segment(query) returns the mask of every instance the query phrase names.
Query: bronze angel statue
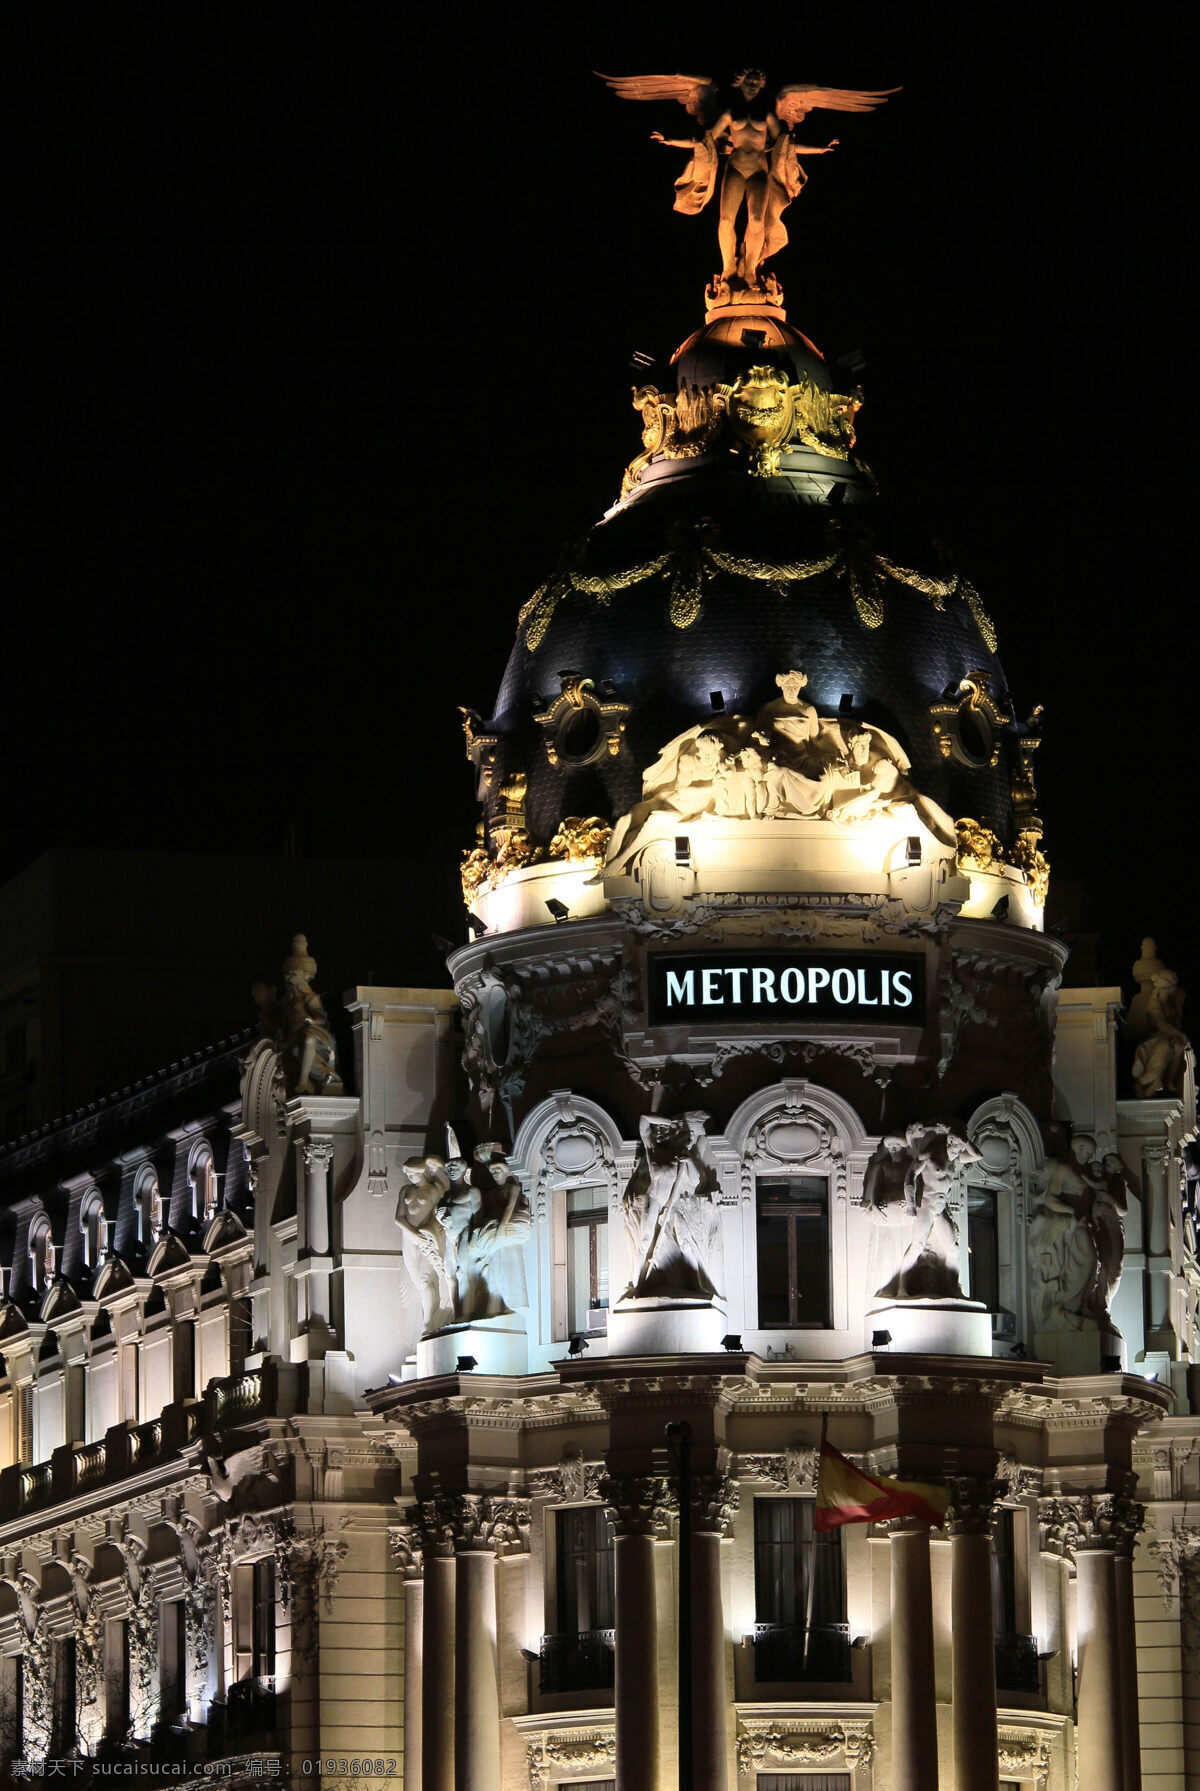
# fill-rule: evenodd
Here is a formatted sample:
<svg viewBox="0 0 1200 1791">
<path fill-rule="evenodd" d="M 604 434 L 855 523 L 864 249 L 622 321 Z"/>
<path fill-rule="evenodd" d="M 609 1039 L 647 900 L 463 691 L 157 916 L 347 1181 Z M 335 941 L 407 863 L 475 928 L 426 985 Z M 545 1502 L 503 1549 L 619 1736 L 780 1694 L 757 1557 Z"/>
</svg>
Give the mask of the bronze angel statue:
<svg viewBox="0 0 1200 1791">
<path fill-rule="evenodd" d="M 793 134 L 813 110 L 869 113 L 899 89 L 863 91 L 794 84 L 783 86 L 770 106 L 761 99 L 767 80 L 761 69 L 744 69 L 724 91 L 710 78 L 682 74 L 619 77 L 601 76 L 620 98 L 645 101 L 678 101 L 696 123 L 693 137 L 673 139 L 654 131 L 651 140 L 690 151 L 691 158 L 676 185 L 675 210 L 691 214 L 700 212 L 714 194 L 720 158 L 726 158 L 719 203 L 718 237 L 722 260 L 718 289 L 727 298 L 734 280 L 756 290 L 763 264 L 787 244 L 783 213 L 807 181 L 799 157 L 830 153 L 838 144 L 837 138 L 822 146 L 800 144 Z M 744 207 L 745 222 L 740 243 L 737 228 Z"/>
</svg>

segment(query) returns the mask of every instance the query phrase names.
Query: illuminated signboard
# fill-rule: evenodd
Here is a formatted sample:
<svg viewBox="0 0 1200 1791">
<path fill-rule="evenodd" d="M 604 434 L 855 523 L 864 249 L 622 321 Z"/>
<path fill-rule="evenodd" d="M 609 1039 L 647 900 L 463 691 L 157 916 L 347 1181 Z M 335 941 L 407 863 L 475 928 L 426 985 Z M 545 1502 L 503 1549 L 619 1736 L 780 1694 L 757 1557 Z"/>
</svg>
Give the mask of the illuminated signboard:
<svg viewBox="0 0 1200 1791">
<path fill-rule="evenodd" d="M 861 952 L 767 950 L 715 952 L 700 954 L 657 953 L 648 958 L 650 1024 L 657 1025 L 687 1022 L 729 1023 L 799 1021 L 923 1024 L 925 1011 L 924 960 L 922 955 Z"/>
</svg>

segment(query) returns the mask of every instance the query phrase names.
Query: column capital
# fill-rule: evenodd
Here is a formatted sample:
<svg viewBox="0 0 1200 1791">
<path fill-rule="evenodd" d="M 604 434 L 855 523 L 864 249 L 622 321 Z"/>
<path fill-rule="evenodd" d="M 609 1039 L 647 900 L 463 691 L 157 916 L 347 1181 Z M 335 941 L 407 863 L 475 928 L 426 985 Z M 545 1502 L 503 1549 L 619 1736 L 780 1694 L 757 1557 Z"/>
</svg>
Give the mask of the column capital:
<svg viewBox="0 0 1200 1791">
<path fill-rule="evenodd" d="M 311 1136 L 304 1139 L 301 1147 L 306 1168 L 310 1170 L 314 1168 L 328 1170 L 332 1163 L 334 1151 L 332 1136 Z"/>
<path fill-rule="evenodd" d="M 698 1532 L 716 1533 L 727 1538 L 732 1532 L 733 1518 L 739 1503 L 738 1483 L 729 1475 L 724 1473 L 694 1475 L 692 1479 L 691 1511 L 693 1529 Z"/>
<path fill-rule="evenodd" d="M 422 1553 L 426 1561 L 432 1558 L 452 1558 L 458 1554 L 491 1551 L 498 1557 L 526 1552 L 529 1546 L 530 1508 L 528 1499 L 459 1492 L 455 1493 L 437 1493 L 421 1501 L 418 1507 Z"/>
<path fill-rule="evenodd" d="M 636 1535 L 664 1535 L 677 1505 L 676 1493 L 671 1481 L 665 1475 L 649 1474 L 645 1475 L 606 1475 L 600 1482 L 599 1495 L 606 1507 L 617 1537 Z"/>
<path fill-rule="evenodd" d="M 951 1501 L 946 1513 L 946 1530 L 950 1536 L 974 1534 L 989 1535 L 999 1499 L 1005 1495 L 1007 1489 L 1002 1481 L 984 1477 L 956 1476 L 946 1481 Z"/>
<path fill-rule="evenodd" d="M 1124 1495 L 1083 1493 L 1041 1498 L 1038 1503 L 1039 1524 L 1043 1534 L 1043 1547 L 1073 1562 L 1080 1552 L 1105 1551 L 1131 1557 L 1145 1518 L 1145 1506 Z"/>
<path fill-rule="evenodd" d="M 390 1525 L 388 1531 L 389 1550 L 393 1561 L 402 1578 L 406 1580 L 419 1580 L 423 1577 L 424 1563 L 424 1541 L 422 1529 L 418 1522 Z"/>
</svg>

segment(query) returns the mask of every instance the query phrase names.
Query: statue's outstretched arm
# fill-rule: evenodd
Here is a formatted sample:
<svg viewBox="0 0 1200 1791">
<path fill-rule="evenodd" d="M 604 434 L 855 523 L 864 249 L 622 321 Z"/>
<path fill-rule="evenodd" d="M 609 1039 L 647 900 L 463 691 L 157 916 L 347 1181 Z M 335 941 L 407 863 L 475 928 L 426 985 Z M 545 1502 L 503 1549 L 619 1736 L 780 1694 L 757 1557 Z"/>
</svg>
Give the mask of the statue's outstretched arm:
<svg viewBox="0 0 1200 1791">
<path fill-rule="evenodd" d="M 659 132 L 652 132 L 650 140 L 665 146 L 694 151 L 696 147 L 695 139 L 669 139 Z"/>
</svg>

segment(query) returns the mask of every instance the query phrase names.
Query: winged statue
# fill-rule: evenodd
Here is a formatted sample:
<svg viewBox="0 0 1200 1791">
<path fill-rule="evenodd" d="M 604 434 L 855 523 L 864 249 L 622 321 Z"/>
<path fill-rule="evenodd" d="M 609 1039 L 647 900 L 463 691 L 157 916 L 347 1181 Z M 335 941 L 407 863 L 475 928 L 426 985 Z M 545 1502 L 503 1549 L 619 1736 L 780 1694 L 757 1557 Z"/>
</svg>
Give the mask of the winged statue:
<svg viewBox="0 0 1200 1791">
<path fill-rule="evenodd" d="M 728 297 L 735 281 L 757 290 L 763 264 L 788 243 L 782 215 L 808 180 L 799 157 L 826 154 L 838 146 L 837 138 L 822 146 L 801 144 L 794 134 L 812 111 L 869 113 L 901 89 L 855 90 L 800 84 L 783 85 L 770 105 L 761 99 L 767 84 L 763 71 L 749 67 L 738 73 L 726 89 L 707 75 L 600 76 L 621 99 L 681 103 L 693 121 L 692 136 L 671 139 L 655 131 L 651 140 L 690 152 L 690 159 L 676 185 L 675 210 L 690 214 L 699 213 L 714 195 L 721 159 L 725 164 L 720 186 L 718 235 L 722 264 L 718 287 L 722 297 Z"/>
</svg>

